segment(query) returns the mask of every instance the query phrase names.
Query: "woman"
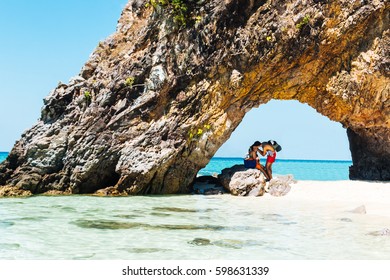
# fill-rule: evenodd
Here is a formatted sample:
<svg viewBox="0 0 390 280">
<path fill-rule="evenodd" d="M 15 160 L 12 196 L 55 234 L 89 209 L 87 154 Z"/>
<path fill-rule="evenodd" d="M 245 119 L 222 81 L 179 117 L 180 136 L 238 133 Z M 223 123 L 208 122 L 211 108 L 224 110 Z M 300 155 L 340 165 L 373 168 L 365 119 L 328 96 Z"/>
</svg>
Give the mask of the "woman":
<svg viewBox="0 0 390 280">
<path fill-rule="evenodd" d="M 256 169 L 260 170 L 265 176 L 267 181 L 268 181 L 271 179 L 264 168 L 265 167 L 260 164 L 260 159 L 258 155 L 258 152 L 263 153 L 259 149 L 262 145 L 259 141 L 255 141 L 253 145 L 251 145 L 248 151 L 250 161 L 251 160 L 256 160 Z"/>
</svg>

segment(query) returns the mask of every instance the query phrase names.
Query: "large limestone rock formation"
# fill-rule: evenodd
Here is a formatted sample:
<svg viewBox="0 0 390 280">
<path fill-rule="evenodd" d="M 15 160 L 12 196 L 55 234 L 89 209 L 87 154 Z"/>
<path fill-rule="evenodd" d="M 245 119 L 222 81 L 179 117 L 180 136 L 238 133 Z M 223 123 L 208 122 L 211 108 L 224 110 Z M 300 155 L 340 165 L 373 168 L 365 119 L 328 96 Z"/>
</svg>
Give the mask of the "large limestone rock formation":
<svg viewBox="0 0 390 280">
<path fill-rule="evenodd" d="M 204 166 L 240 123 L 246 112 L 273 99 L 294 99 L 308 104 L 324 115 L 343 124 L 347 128 L 353 161 L 350 173 L 353 179 L 390 180 L 390 105 L 389 101 L 390 81 L 389 75 L 390 57 L 389 0 L 236 0 L 182 1 L 188 9 L 159 4 L 161 1 L 130 0 L 123 12 L 118 24 L 117 32 L 100 44 L 77 76 L 67 84 L 59 84 L 44 101 L 41 118 L 35 126 L 24 133 L 0 168 L 0 185 L 33 193 L 53 192 L 58 193 L 92 193 L 106 188 L 120 194 L 186 193 L 199 169 Z"/>
</svg>

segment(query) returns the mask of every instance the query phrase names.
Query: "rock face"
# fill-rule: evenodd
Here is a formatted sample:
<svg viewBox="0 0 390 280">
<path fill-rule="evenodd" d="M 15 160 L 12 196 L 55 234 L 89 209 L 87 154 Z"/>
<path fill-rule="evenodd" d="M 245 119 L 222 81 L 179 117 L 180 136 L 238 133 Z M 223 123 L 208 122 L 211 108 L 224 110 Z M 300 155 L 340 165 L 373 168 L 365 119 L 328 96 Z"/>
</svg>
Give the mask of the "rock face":
<svg viewBox="0 0 390 280">
<path fill-rule="evenodd" d="M 199 170 L 204 166 L 240 123 L 246 112 L 273 99 L 293 99 L 308 104 L 330 119 L 341 123 L 347 128 L 353 161 L 350 173 L 353 179 L 390 180 L 390 122 L 389 118 L 390 60 L 389 0 L 290 0 L 272 1 L 234 0 L 182 1 L 187 7 L 186 11 L 175 8 L 171 5 L 144 5 L 150 1 L 130 0 L 122 13 L 116 32 L 98 46 L 79 74 L 67 84 L 59 84 L 44 101 L 41 117 L 36 125 L 24 133 L 0 168 L 0 184 L 33 193 L 44 193 L 50 191 L 70 193 L 92 193 L 104 189 L 121 194 L 153 194 L 186 193 Z"/>
</svg>

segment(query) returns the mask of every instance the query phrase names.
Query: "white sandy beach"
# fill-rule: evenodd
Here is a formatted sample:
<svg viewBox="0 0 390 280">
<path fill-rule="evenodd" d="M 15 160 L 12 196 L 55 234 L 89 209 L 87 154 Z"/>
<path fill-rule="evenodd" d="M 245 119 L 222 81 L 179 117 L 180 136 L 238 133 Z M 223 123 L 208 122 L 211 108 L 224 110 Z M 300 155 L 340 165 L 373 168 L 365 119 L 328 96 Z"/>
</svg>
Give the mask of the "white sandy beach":
<svg viewBox="0 0 390 280">
<path fill-rule="evenodd" d="M 352 181 L 346 180 L 344 181 L 299 181 L 295 184 L 293 184 L 290 192 L 286 195 L 279 198 L 296 203 L 304 202 L 315 203 L 333 203 L 339 205 L 343 205 L 347 208 L 349 207 L 351 211 L 360 206 L 364 205 L 368 214 L 390 217 L 390 182 L 378 182 Z M 266 199 L 271 199 L 275 198 L 267 194 L 263 197 Z"/>
</svg>

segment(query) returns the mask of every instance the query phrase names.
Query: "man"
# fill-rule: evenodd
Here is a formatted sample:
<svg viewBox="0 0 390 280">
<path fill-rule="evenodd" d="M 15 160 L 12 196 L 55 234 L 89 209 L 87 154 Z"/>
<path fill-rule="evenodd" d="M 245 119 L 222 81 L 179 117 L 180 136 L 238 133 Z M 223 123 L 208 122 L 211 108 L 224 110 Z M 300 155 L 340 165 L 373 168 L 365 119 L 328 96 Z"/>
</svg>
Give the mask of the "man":
<svg viewBox="0 0 390 280">
<path fill-rule="evenodd" d="M 262 150 L 259 150 L 260 154 L 263 156 L 267 155 L 265 170 L 265 171 L 267 174 L 267 181 L 268 181 L 272 179 L 272 165 L 275 161 L 276 157 L 276 153 L 275 149 L 272 144 L 272 141 L 267 141 L 269 142 L 264 142 L 261 144 Z"/>
</svg>

